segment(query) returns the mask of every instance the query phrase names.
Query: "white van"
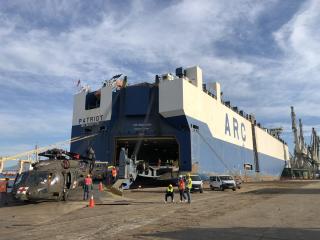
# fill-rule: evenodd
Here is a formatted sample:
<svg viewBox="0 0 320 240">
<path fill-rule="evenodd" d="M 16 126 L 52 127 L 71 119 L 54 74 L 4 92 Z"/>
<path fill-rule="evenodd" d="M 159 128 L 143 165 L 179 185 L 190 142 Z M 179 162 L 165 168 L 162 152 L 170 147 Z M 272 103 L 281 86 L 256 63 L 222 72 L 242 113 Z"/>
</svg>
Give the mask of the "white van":
<svg viewBox="0 0 320 240">
<path fill-rule="evenodd" d="M 229 175 L 217 175 L 213 176 L 210 176 L 209 180 L 210 188 L 213 190 L 219 190 L 223 191 L 226 189 L 231 189 L 234 191 L 236 191 L 236 183 L 233 177 Z"/>
</svg>

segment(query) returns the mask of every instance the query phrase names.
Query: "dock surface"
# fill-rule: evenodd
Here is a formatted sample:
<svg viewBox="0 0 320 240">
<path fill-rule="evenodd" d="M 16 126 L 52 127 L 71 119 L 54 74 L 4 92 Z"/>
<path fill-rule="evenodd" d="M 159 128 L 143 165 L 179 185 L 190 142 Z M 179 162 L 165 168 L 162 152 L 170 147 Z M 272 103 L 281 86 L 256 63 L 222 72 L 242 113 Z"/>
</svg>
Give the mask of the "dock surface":
<svg viewBox="0 0 320 240">
<path fill-rule="evenodd" d="M 100 193 L 95 190 L 96 200 L 95 208 L 87 208 L 88 202 L 80 200 L 81 192 L 68 202 L 41 202 L 37 203 L 1 205 L 0 212 L 0 239 L 119 239 L 220 239 L 236 239 L 240 240 L 263 239 L 282 239 L 319 239 L 320 213 L 320 181 L 290 181 L 288 182 L 277 182 L 245 183 L 241 189 L 235 192 L 228 190 L 223 192 L 207 190 L 202 194 L 198 193 L 192 193 L 192 204 L 179 203 L 179 193 L 175 194 L 176 203 L 170 203 L 164 204 L 164 188 L 149 188 L 125 191 L 123 197 L 117 196 L 107 192 Z"/>
</svg>

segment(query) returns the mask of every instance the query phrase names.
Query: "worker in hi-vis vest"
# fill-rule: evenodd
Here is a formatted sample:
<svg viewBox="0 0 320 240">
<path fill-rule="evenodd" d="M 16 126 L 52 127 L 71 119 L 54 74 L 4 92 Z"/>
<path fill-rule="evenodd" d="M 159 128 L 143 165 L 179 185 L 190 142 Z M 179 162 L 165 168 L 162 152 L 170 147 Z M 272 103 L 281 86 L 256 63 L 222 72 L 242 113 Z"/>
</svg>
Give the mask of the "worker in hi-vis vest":
<svg viewBox="0 0 320 240">
<path fill-rule="evenodd" d="M 185 181 L 182 175 L 180 175 L 178 181 L 178 186 L 180 197 L 180 202 L 185 201 L 186 201 L 185 190 Z"/>
<path fill-rule="evenodd" d="M 91 191 L 93 190 L 93 186 L 92 179 L 89 173 L 84 180 L 83 189 L 84 193 L 83 191 L 83 200 L 88 200 L 90 194 L 90 190 Z"/>
<path fill-rule="evenodd" d="M 188 173 L 186 177 L 186 188 L 185 192 L 187 196 L 188 202 L 189 203 L 191 203 L 191 197 L 190 192 L 192 188 L 192 180 L 189 173 Z"/>
<path fill-rule="evenodd" d="M 167 188 L 165 196 L 165 203 L 167 203 L 167 200 L 169 196 L 171 197 L 171 201 L 174 202 L 174 190 L 172 184 L 170 184 Z"/>
<path fill-rule="evenodd" d="M 117 170 L 115 166 L 113 166 L 111 171 L 112 179 L 112 180 L 113 185 L 116 181 L 117 175 Z"/>
</svg>

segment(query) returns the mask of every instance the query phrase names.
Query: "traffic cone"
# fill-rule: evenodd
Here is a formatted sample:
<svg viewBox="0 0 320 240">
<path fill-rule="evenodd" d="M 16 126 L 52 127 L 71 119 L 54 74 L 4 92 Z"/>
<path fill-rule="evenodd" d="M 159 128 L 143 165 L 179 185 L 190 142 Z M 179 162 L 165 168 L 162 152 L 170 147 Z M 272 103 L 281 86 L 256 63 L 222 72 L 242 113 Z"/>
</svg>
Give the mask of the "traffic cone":
<svg viewBox="0 0 320 240">
<path fill-rule="evenodd" d="M 103 190 L 103 185 L 101 181 L 99 184 L 99 191 L 102 192 Z"/>
<path fill-rule="evenodd" d="M 92 208 L 96 205 L 95 204 L 94 199 L 92 194 L 89 202 L 89 207 Z"/>
</svg>

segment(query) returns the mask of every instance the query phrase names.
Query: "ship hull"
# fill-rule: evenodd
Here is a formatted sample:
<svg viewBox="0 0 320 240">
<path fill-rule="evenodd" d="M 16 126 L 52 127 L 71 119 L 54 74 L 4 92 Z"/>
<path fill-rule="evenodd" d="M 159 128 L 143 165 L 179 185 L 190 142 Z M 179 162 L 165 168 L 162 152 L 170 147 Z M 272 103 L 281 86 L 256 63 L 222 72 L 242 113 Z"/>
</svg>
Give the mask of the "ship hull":
<svg viewBox="0 0 320 240">
<path fill-rule="evenodd" d="M 85 154 L 90 145 L 95 150 L 97 160 L 106 161 L 114 165 L 118 165 L 120 149 L 125 148 L 128 153 L 128 157 L 133 157 L 154 168 L 158 166 L 174 166 L 180 170 L 167 178 L 176 178 L 176 175 L 188 172 L 210 174 L 229 174 L 242 177 L 247 180 L 272 180 L 279 179 L 289 155 L 287 146 L 283 141 L 272 136 L 246 115 L 234 110 L 219 98 L 202 90 L 202 80 L 196 83 L 181 78 L 170 81 L 164 81 L 154 84 L 146 83 L 131 86 L 115 91 L 110 87 L 106 86 L 100 90 L 101 99 L 97 107 L 93 109 L 86 109 L 89 93 L 80 93 L 75 96 L 72 134 L 72 138 L 92 135 L 92 137 L 81 141 L 73 142 L 70 151 Z M 156 175 L 164 174 L 159 171 Z"/>
</svg>

